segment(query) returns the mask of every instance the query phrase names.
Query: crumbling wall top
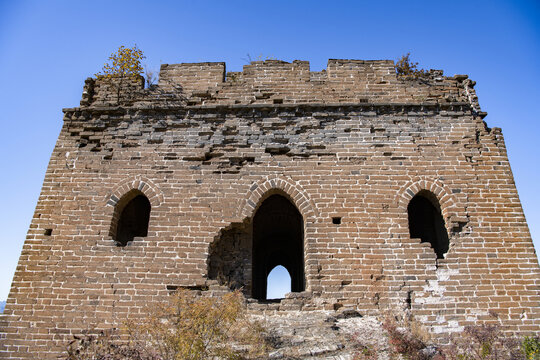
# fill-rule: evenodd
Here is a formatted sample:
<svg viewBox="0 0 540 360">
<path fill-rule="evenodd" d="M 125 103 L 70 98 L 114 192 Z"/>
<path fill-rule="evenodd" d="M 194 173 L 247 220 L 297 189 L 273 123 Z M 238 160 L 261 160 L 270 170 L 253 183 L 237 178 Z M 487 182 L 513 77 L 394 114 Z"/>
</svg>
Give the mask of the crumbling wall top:
<svg viewBox="0 0 540 360">
<path fill-rule="evenodd" d="M 307 104 L 365 103 L 438 104 L 466 102 L 471 104 L 472 109 L 480 111 L 473 88 L 475 83 L 462 74 L 451 77 L 443 76 L 442 70 L 429 70 L 424 76 L 417 78 L 404 78 L 396 74 L 394 60 L 364 60 L 330 59 L 326 69 L 319 71 L 311 71 L 309 62 L 297 60 L 290 62 L 276 60 L 254 61 L 244 66 L 242 72 L 226 72 L 226 64 L 221 62 L 166 64 L 161 65 L 158 84 L 146 90 L 140 81 L 126 83 L 121 90 L 116 92 L 118 96 L 114 96 L 114 86 L 103 84 L 102 80 L 87 80 L 81 106 L 114 104 L 122 102 L 132 104 L 155 104 L 173 102 L 177 105 L 196 105 Z"/>
</svg>

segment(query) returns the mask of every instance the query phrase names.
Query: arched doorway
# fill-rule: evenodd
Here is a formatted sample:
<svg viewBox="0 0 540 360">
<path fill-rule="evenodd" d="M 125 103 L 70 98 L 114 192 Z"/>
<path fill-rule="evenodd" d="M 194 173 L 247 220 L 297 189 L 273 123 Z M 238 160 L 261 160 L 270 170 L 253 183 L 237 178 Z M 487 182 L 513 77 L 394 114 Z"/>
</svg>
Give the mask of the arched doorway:
<svg viewBox="0 0 540 360">
<path fill-rule="evenodd" d="M 291 276 L 291 292 L 299 292 L 305 289 L 304 267 L 303 218 L 295 206 L 284 196 L 275 194 L 268 197 L 261 205 L 254 216 L 253 225 L 253 273 L 252 294 L 254 298 L 263 300 L 267 298 L 267 278 L 271 270 L 280 265 L 286 268 Z"/>
<path fill-rule="evenodd" d="M 448 234 L 446 230 L 444 220 L 441 214 L 439 202 L 434 194 L 426 190 L 422 190 L 410 200 L 408 207 L 409 228 L 410 238 L 420 238 L 422 242 L 429 242 L 437 255 L 438 258 L 444 258 L 444 254 L 449 250 L 449 241 Z"/>
</svg>

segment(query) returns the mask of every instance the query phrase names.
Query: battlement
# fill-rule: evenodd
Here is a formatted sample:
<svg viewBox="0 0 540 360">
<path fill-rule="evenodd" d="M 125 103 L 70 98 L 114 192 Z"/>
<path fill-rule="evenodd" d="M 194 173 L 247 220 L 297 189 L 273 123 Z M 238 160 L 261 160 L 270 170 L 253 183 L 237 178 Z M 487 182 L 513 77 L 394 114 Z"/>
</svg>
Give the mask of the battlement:
<svg viewBox="0 0 540 360">
<path fill-rule="evenodd" d="M 160 69 L 158 86 L 167 89 L 174 89 L 175 86 L 180 86 L 185 90 L 193 91 L 196 90 L 206 90 L 210 88 L 214 88 L 225 82 L 225 62 L 206 62 L 204 63 L 192 63 L 170 64 L 163 64 Z"/>
<path fill-rule="evenodd" d="M 421 79 L 407 79 L 396 75 L 394 62 L 390 60 L 364 60 L 330 59 L 326 69 L 319 71 L 311 71 L 309 61 L 295 60 L 291 62 L 276 60 L 254 61 L 244 66 L 242 72 L 227 72 L 225 62 L 216 62 L 165 64 L 161 66 L 158 84 L 145 90 L 142 81 L 128 82 L 119 93 L 99 80 L 88 79 L 81 106 L 110 104 L 115 102 L 144 103 L 150 101 L 154 104 L 162 102 L 170 103 L 175 101 L 177 105 L 283 104 L 336 103 L 393 103 L 412 104 L 469 102 L 474 110 L 480 111 L 473 88 L 475 83 L 464 74 L 446 78 L 441 70 L 430 70 Z"/>
</svg>

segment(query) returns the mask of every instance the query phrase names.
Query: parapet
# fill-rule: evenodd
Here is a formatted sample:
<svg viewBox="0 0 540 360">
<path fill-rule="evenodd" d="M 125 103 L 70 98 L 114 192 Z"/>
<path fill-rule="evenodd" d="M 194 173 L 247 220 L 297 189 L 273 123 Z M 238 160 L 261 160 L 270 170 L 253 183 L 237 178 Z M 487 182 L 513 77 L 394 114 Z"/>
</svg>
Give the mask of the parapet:
<svg viewBox="0 0 540 360">
<path fill-rule="evenodd" d="M 168 90 L 173 90 L 179 86 L 185 92 L 190 91 L 205 90 L 211 88 L 215 88 L 219 85 L 225 82 L 225 62 L 206 62 L 204 63 L 192 63 L 170 64 L 163 64 L 160 69 L 158 86 Z"/>
<path fill-rule="evenodd" d="M 302 104 L 318 103 L 322 104 L 365 103 L 436 104 L 463 102 L 470 103 L 474 111 L 479 111 L 477 100 L 473 87 L 475 83 L 464 74 L 446 78 L 441 70 L 430 70 L 422 77 L 415 79 L 401 77 L 396 74 L 394 60 L 364 60 L 330 59 L 326 69 L 316 72 L 310 71 L 310 65 L 308 61 L 295 60 L 291 62 L 276 60 L 254 61 L 244 66 L 242 72 L 226 72 L 226 64 L 222 62 L 167 64 L 161 66 L 158 84 L 145 89 L 142 81 L 131 81 L 121 92 L 124 96 L 115 96 L 111 86 L 106 86 L 99 80 L 88 79 L 81 106 L 110 104 L 115 102 L 144 103 L 150 102 L 154 105 L 164 102 L 182 106 L 199 105 Z"/>
</svg>

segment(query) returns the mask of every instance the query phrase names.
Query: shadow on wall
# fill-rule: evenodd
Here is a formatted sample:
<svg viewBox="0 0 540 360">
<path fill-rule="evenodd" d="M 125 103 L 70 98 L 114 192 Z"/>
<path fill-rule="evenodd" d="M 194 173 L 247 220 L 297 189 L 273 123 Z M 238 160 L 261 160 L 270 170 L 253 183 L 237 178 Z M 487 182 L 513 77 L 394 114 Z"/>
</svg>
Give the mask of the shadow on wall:
<svg viewBox="0 0 540 360">
<path fill-rule="evenodd" d="M 280 265 L 290 278 L 290 292 L 304 292 L 305 286 L 304 268 L 303 217 L 293 203 L 285 195 L 273 194 L 264 200 L 256 211 L 252 221 L 247 220 L 243 223 L 234 223 L 221 231 L 209 248 L 208 275 L 210 280 L 218 280 L 220 284 L 228 286 L 232 289 L 241 289 L 245 295 L 261 300 L 270 298 L 267 293 L 267 282 L 271 271 Z"/>
</svg>

